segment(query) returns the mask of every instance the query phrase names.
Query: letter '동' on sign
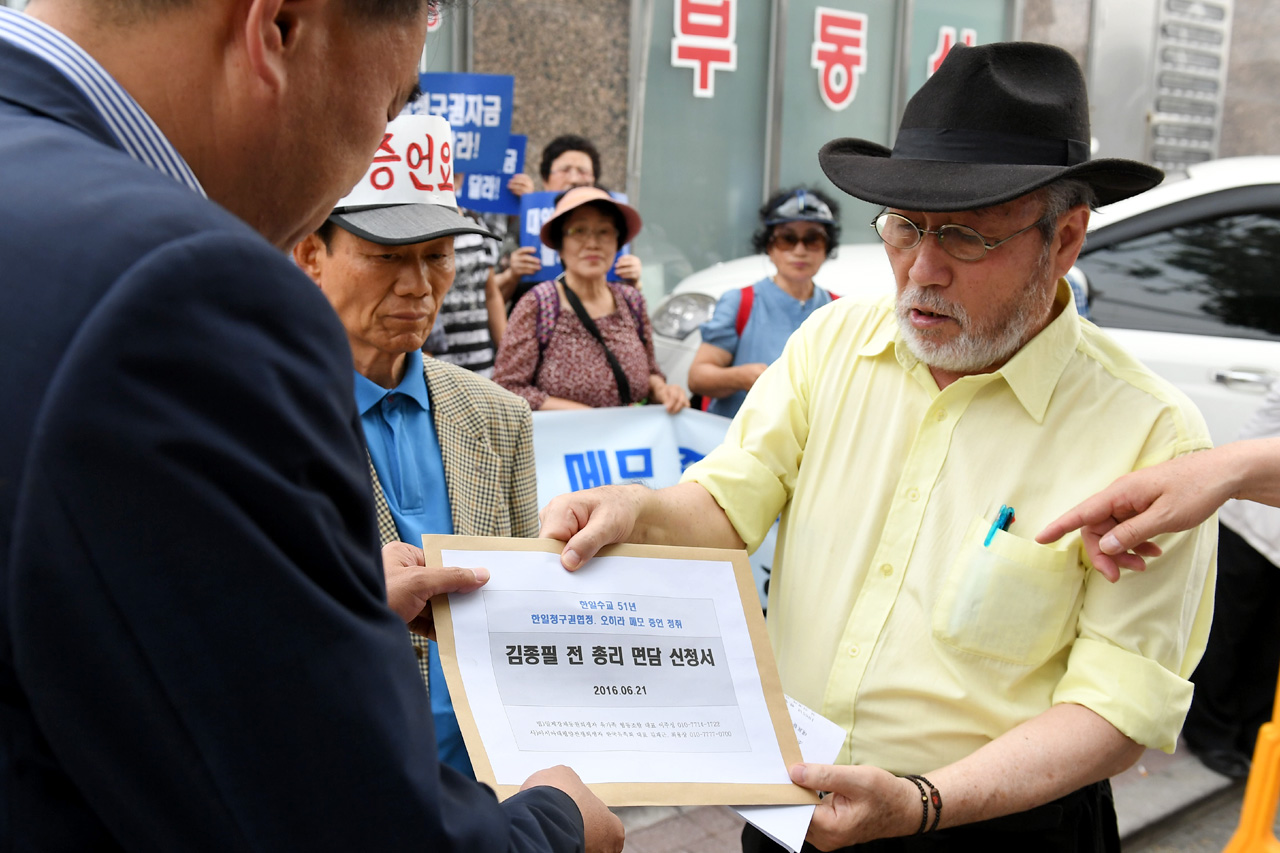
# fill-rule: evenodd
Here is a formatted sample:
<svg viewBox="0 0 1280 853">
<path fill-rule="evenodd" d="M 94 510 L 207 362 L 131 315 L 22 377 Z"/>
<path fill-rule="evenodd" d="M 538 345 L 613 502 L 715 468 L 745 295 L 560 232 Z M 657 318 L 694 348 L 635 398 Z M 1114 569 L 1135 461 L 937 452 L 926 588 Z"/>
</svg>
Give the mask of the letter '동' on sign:
<svg viewBox="0 0 1280 853">
<path fill-rule="evenodd" d="M 820 95 L 827 107 L 834 111 L 843 110 L 851 104 L 856 96 L 858 80 L 865 69 L 866 57 L 866 37 L 868 18 L 866 14 L 822 7 L 816 7 L 814 26 L 815 32 L 810 66 L 818 71 Z"/>
</svg>

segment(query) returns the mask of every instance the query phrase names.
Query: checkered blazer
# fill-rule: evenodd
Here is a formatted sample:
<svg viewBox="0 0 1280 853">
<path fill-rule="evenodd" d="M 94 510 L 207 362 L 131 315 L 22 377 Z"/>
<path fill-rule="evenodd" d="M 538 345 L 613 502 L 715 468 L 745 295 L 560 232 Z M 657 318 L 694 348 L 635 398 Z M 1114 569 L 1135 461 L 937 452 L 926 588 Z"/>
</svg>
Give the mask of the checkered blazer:
<svg viewBox="0 0 1280 853">
<path fill-rule="evenodd" d="M 490 381 L 462 368 L 427 357 L 423 359 L 431 410 L 440 446 L 454 530 L 457 535 L 516 537 L 534 537 L 539 528 L 531 414 L 527 402 Z M 377 473 L 370 461 L 378 526 L 382 545 L 400 539 Z M 422 677 L 429 687 L 428 645 L 426 638 L 411 633 Z"/>
</svg>

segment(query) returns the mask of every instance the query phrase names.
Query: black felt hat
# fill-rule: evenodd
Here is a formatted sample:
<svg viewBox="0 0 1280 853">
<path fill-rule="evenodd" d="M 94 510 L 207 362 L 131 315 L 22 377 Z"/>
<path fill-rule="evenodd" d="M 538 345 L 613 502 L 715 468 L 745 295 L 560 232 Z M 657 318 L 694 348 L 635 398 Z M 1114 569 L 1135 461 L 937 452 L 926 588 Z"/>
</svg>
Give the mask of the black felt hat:
<svg viewBox="0 0 1280 853">
<path fill-rule="evenodd" d="M 819 152 L 819 163 L 832 182 L 850 195 L 877 204 L 908 210 L 942 212 L 977 209 L 1007 202 L 1063 177 L 1086 181 L 1095 190 L 1099 204 L 1107 204 L 1149 190 L 1164 178 L 1160 170 L 1140 162 L 1114 158 L 1090 160 L 1090 133 L 1087 95 L 1083 75 L 1073 56 L 1056 46 L 1034 43 L 1004 42 L 971 47 L 957 45 L 907 104 L 893 150 L 869 141 L 849 138 L 830 141 Z"/>
</svg>

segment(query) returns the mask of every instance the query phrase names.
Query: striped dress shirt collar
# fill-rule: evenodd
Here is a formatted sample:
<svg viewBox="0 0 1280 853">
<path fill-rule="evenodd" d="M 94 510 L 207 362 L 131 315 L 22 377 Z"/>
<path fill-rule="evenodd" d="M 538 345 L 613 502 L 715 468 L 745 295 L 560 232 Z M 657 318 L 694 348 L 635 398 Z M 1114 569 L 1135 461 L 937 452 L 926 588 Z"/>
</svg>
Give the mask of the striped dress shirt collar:
<svg viewBox="0 0 1280 853">
<path fill-rule="evenodd" d="M 121 148 L 133 159 L 169 176 L 203 196 L 205 192 L 192 170 L 155 123 L 127 91 L 92 57 L 65 35 L 31 16 L 0 6 L 0 38 L 13 45 L 43 60 L 62 74 L 82 93 L 101 118 Z"/>
</svg>

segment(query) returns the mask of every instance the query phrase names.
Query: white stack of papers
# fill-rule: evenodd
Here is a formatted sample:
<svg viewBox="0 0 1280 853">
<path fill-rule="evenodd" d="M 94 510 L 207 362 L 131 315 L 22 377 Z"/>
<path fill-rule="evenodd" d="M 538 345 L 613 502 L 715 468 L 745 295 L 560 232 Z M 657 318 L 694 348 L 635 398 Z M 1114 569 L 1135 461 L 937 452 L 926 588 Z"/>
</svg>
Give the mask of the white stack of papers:
<svg viewBox="0 0 1280 853">
<path fill-rule="evenodd" d="M 786 700 L 803 758 L 806 763 L 832 763 L 838 755 L 846 734 L 843 728 L 788 696 Z M 734 809 L 745 819 L 791 853 L 797 853 L 803 844 L 815 807 L 811 805 L 779 805 L 775 806 L 741 806 Z"/>
</svg>

